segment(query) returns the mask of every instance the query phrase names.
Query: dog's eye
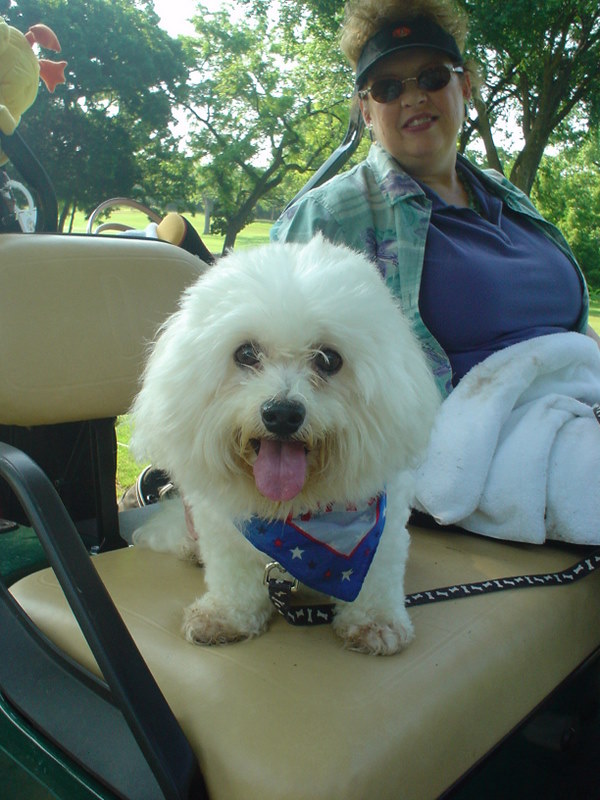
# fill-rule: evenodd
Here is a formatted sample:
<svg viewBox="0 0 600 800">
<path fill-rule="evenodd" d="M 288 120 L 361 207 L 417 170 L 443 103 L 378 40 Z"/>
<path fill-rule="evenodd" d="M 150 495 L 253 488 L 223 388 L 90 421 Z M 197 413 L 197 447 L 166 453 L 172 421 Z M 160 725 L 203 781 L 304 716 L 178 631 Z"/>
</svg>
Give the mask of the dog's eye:
<svg viewBox="0 0 600 800">
<path fill-rule="evenodd" d="M 327 376 L 333 375 L 339 371 L 344 363 L 341 355 L 333 349 L 326 348 L 322 348 L 316 352 L 313 358 L 313 363 L 317 371 L 321 374 Z"/>
<path fill-rule="evenodd" d="M 239 365 L 245 367 L 256 367 L 260 361 L 260 354 L 256 345 L 250 342 L 246 342 L 237 349 L 234 354 L 234 361 Z"/>
</svg>

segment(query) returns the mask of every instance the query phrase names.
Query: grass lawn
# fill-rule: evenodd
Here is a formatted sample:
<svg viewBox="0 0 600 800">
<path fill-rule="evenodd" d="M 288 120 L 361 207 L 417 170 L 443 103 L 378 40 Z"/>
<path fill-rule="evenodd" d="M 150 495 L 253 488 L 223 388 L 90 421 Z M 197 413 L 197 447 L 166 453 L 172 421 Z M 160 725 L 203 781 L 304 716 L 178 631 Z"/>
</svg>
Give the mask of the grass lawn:
<svg viewBox="0 0 600 800">
<path fill-rule="evenodd" d="M 590 303 L 590 309 L 589 322 L 592 328 L 600 335 L 600 300 L 592 300 Z"/>
<path fill-rule="evenodd" d="M 251 223 L 238 234 L 235 247 L 241 248 L 266 243 L 269 239 L 269 231 L 272 225 L 271 221 L 259 220 Z M 102 217 L 100 221 L 120 222 L 133 228 L 143 230 L 151 220 L 141 212 L 128 208 L 118 209 L 110 210 L 108 218 Z M 224 240 L 224 236 L 215 234 L 202 234 L 204 223 L 204 216 L 185 213 L 185 217 L 201 236 L 204 243 L 211 252 L 217 255 L 221 254 Z M 87 220 L 83 213 L 77 212 L 74 219 L 73 233 L 85 233 L 87 228 Z M 97 218 L 94 223 L 94 229 L 100 224 Z"/>
<path fill-rule="evenodd" d="M 129 443 L 131 435 L 131 426 L 128 416 L 122 416 L 117 421 L 116 433 L 117 435 L 117 476 L 116 487 L 118 499 L 120 498 L 124 491 L 135 482 L 137 477 L 145 465 L 136 462 L 129 450 Z"/>
</svg>

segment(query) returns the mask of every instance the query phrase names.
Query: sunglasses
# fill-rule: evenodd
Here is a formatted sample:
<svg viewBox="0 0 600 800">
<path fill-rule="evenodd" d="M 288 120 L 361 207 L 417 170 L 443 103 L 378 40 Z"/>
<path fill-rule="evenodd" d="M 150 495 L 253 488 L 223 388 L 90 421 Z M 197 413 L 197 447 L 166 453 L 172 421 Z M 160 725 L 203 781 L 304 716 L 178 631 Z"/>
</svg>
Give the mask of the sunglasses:
<svg viewBox="0 0 600 800">
<path fill-rule="evenodd" d="M 453 73 L 464 74 L 464 68 L 459 66 L 439 65 L 423 69 L 417 77 L 401 79 L 390 77 L 375 80 L 371 86 L 358 92 L 358 96 L 363 99 L 369 94 L 378 103 L 386 104 L 394 101 L 404 93 L 406 83 L 414 80 L 421 91 L 432 92 L 439 91 L 448 85 Z"/>
</svg>

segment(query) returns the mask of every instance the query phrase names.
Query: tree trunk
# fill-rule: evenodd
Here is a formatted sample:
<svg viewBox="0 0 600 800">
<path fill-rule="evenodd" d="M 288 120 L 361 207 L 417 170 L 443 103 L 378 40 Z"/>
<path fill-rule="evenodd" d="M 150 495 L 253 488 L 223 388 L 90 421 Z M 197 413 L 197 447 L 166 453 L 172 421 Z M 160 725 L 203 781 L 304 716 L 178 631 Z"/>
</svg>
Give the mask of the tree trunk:
<svg viewBox="0 0 600 800">
<path fill-rule="evenodd" d="M 527 141 L 525 146 L 518 155 L 511 171 L 510 178 L 511 182 L 527 194 L 529 195 L 535 179 L 536 173 L 543 155 L 548 136 L 538 135 L 537 132 L 532 132 Z"/>
<path fill-rule="evenodd" d="M 203 196 L 204 212 L 204 224 L 203 235 L 210 234 L 210 220 L 212 213 L 214 209 L 214 200 L 207 196 Z"/>
<path fill-rule="evenodd" d="M 491 128 L 487 112 L 486 106 L 478 90 L 474 88 L 473 95 L 473 104 L 477 112 L 477 128 L 484 144 L 488 166 L 492 169 L 496 170 L 502 174 L 504 174 L 503 166 L 501 162 L 494 142 Z"/>
<path fill-rule="evenodd" d="M 72 207 L 69 224 L 69 233 L 72 233 L 74 221 L 74 218 L 77 206 L 76 202 L 73 202 Z"/>
<path fill-rule="evenodd" d="M 236 217 L 235 219 L 229 221 L 226 230 L 225 238 L 222 250 L 222 255 L 226 255 L 229 251 L 233 250 L 237 236 L 241 228 Z"/>
<path fill-rule="evenodd" d="M 279 170 L 283 161 L 282 154 L 283 144 L 281 144 L 273 161 L 267 170 L 262 174 L 250 193 L 234 215 L 228 218 L 225 239 L 222 252 L 224 254 L 233 248 L 237 235 L 245 226 L 250 218 L 255 207 L 261 198 L 265 196 L 271 190 L 280 184 L 284 176 L 284 171 Z"/>
<path fill-rule="evenodd" d="M 71 208 L 71 204 L 73 206 L 71 218 L 71 226 L 72 224 L 72 215 L 74 214 L 76 205 L 71 199 L 67 199 L 64 203 L 60 212 L 57 228 L 61 234 L 64 230 L 65 222 Z"/>
</svg>

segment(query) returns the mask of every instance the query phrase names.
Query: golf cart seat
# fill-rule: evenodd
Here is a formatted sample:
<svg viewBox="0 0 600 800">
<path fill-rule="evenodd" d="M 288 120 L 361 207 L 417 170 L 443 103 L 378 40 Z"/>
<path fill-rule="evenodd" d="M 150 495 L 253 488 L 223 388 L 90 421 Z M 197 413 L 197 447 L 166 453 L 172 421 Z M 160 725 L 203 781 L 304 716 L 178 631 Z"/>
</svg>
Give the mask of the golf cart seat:
<svg viewBox="0 0 600 800">
<path fill-rule="evenodd" d="M 200 647 L 186 643 L 180 632 L 182 608 L 204 591 L 203 570 L 189 562 L 134 547 L 114 548 L 90 559 L 55 490 L 39 468 L 18 449 L 0 443 L 0 474 L 17 494 L 53 568 L 40 569 L 2 589 L 0 605 L 0 745 L 59 798 L 161 798 L 363 800 L 368 798 L 418 800 L 457 795 L 457 782 L 536 711 L 550 694 L 596 659 L 600 646 L 600 570 L 568 586 L 540 586 L 420 605 L 411 611 L 417 639 L 400 655 L 376 658 L 345 651 L 330 627 L 292 627 L 277 616 L 263 637 L 226 646 Z M 145 347 L 155 328 L 174 309 L 177 295 L 199 271 L 198 262 L 168 245 L 136 241 L 7 235 L 0 238 L 1 370 L 0 423 L 22 425 L 110 417 L 126 412 L 139 380 Z M 468 582 L 561 571 L 586 554 L 577 548 L 509 544 L 455 531 L 414 528 L 405 589 L 411 593 Z M 56 354 L 71 354 L 66 364 Z"/>
</svg>

